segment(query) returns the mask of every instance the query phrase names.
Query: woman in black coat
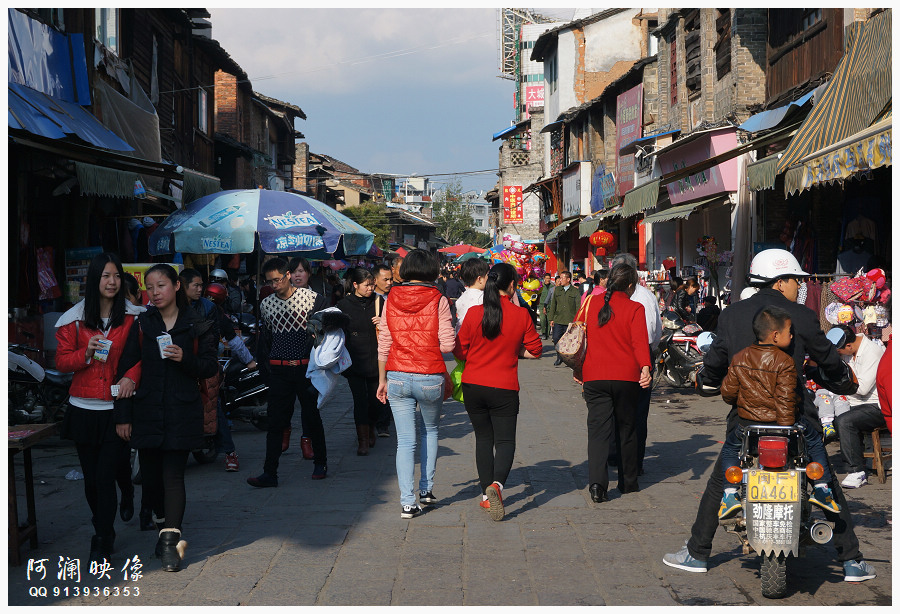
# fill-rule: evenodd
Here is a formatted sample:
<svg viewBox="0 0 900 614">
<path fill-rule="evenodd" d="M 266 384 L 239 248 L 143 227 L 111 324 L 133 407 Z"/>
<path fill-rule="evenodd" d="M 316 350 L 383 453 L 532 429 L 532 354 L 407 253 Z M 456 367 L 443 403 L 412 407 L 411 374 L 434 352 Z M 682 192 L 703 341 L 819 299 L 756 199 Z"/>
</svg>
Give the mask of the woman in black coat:
<svg viewBox="0 0 900 614">
<path fill-rule="evenodd" d="M 203 414 L 199 381 L 217 374 L 217 339 L 209 321 L 202 320 L 189 306 L 175 269 L 168 264 L 157 264 L 146 273 L 146 287 L 152 306 L 138 317 L 138 326 L 132 326 L 118 370 L 123 373 L 136 363 L 141 362 L 141 379 L 134 398 L 116 401 L 117 434 L 139 451 L 145 493 L 153 509 L 160 532 L 156 550 L 165 571 L 179 571 L 186 544 L 181 538 L 181 526 L 185 508 L 184 472 L 190 450 L 203 444 Z M 171 344 L 160 343 L 158 337 L 165 334 L 171 335 Z"/>
<path fill-rule="evenodd" d="M 693 295 L 699 290 L 699 283 L 691 278 L 676 290 L 672 305 L 672 309 L 676 312 L 679 317 L 686 322 L 695 322 L 695 316 L 691 304 Z"/>
<path fill-rule="evenodd" d="M 384 306 L 384 300 L 374 293 L 374 276 L 365 268 L 356 268 L 349 272 L 346 279 L 346 296 L 335 305 L 351 319 L 345 329 L 345 344 L 353 364 L 342 374 L 347 378 L 354 402 L 354 418 L 356 425 L 358 444 L 357 455 L 366 456 L 370 447 L 375 445 L 376 437 L 375 424 L 386 408 L 376 397 L 378 382 L 377 338 L 376 327 Z"/>
</svg>

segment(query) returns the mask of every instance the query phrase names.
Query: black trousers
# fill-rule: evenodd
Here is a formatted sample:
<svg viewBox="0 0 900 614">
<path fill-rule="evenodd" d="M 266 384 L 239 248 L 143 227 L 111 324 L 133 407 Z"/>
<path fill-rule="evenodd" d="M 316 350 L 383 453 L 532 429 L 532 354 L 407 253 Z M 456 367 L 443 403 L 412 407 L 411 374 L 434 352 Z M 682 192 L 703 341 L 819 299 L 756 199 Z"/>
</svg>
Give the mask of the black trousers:
<svg viewBox="0 0 900 614">
<path fill-rule="evenodd" d="M 637 382 L 609 380 L 584 382 L 584 396 L 588 410 L 587 422 L 588 436 L 588 464 L 590 484 L 600 484 L 604 489 L 608 489 L 608 460 L 611 436 L 615 427 L 620 449 L 618 455 L 618 489 L 624 493 L 633 492 L 639 489 L 638 482 L 639 459 L 636 430 L 637 408 L 640 387 Z"/>
<path fill-rule="evenodd" d="M 554 345 L 555 345 L 566 331 L 568 327 L 568 324 L 564 324 L 554 323 L 551 333 L 551 337 Z"/>
<path fill-rule="evenodd" d="M 716 461 L 700 503 L 687 545 L 688 550 L 692 557 L 704 561 L 708 560 L 712 550 L 712 541 L 719 526 L 718 519 L 718 509 L 724 493 L 724 479 L 721 452 Z M 834 499 L 841 508 L 840 513 L 824 512 L 827 519 L 835 523 L 832 543 L 836 549 L 839 561 L 857 560 L 862 556 L 859 550 L 859 541 L 854 531 L 848 505 L 838 480 L 833 477 L 830 485 Z M 734 430 L 737 424 L 737 412 L 733 407 L 727 419 L 726 433 Z M 831 474 L 836 475 L 832 467 Z"/>
<path fill-rule="evenodd" d="M 164 528 L 181 529 L 186 503 L 184 476 L 189 450 L 162 450 L 157 448 L 139 449 L 139 455 L 142 474 L 142 502 L 151 509 L 158 518 L 165 517 Z"/>
<path fill-rule="evenodd" d="M 477 470 L 482 493 L 495 481 L 505 486 L 512 466 L 516 444 L 515 438 L 519 405 L 519 391 L 463 383 L 462 388 L 466 410 L 472 423 L 476 441 L 475 452 Z"/>
<path fill-rule="evenodd" d="M 268 429 L 266 439 L 266 453 L 263 471 L 276 478 L 280 455 L 282 454 L 283 431 L 290 425 L 294 413 L 295 401 L 299 399 L 301 407 L 301 418 L 306 436 L 310 438 L 313 447 L 315 464 L 322 465 L 327 463 L 326 445 L 323 425 L 317 404 L 318 393 L 305 375 L 307 366 L 288 367 L 272 365 L 270 369 L 268 400 Z"/>
<path fill-rule="evenodd" d="M 84 478 L 84 489 L 86 498 L 92 513 L 92 522 L 97 536 L 114 536 L 114 524 L 117 505 L 116 476 L 122 449 L 127 447 L 123 440 L 105 441 L 97 445 L 75 444 Z"/>
<path fill-rule="evenodd" d="M 378 400 L 376 396 L 379 380 L 378 376 L 368 377 L 350 374 L 346 374 L 354 405 L 354 421 L 357 426 L 369 425 L 373 426 L 377 425 L 387 407 Z"/>
<path fill-rule="evenodd" d="M 865 405 L 854 406 L 848 411 L 836 417 L 834 423 L 840 441 L 841 453 L 850 473 L 865 471 L 866 465 L 864 455 L 864 433 L 870 432 L 879 427 L 886 427 L 886 421 L 878 405 L 874 404 L 863 404 Z"/>
</svg>

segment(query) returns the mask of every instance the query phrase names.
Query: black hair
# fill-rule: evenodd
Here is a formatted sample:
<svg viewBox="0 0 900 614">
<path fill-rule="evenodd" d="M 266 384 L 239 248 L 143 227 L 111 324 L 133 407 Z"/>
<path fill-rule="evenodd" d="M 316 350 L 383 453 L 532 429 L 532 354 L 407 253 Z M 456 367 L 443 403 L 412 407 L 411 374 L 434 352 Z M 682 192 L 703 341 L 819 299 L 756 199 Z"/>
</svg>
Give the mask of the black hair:
<svg viewBox="0 0 900 614">
<path fill-rule="evenodd" d="M 432 253 L 422 249 L 414 249 L 408 253 L 402 262 L 399 272 L 400 277 L 405 281 L 413 281 L 434 282 L 438 276 L 440 269 L 440 265 L 437 258 Z"/>
<path fill-rule="evenodd" d="M 289 270 L 288 262 L 282 258 L 276 257 L 265 262 L 261 272 L 264 277 L 267 272 L 276 271 L 283 275 L 287 274 Z"/>
<path fill-rule="evenodd" d="M 566 270 L 561 270 L 560 272 L 559 270 L 558 276 L 567 275 L 570 279 L 572 278 L 572 274 L 570 271 Z"/>
<path fill-rule="evenodd" d="M 395 266 L 397 261 L 400 260 L 400 261 L 404 260 L 404 257 L 398 254 L 392 254 L 386 258 L 387 267 L 388 265 L 392 270 Z"/>
<path fill-rule="evenodd" d="M 180 281 L 178 273 L 170 264 L 161 263 L 155 265 L 148 270 L 145 275 L 145 279 L 149 277 L 151 273 L 160 273 L 167 277 L 172 282 L 173 286 Z M 176 305 L 179 311 L 183 309 L 189 305 L 189 301 L 183 284 L 176 291 Z"/>
<path fill-rule="evenodd" d="M 312 274 L 310 262 L 305 258 L 300 256 L 291 258 L 291 259 L 288 265 L 288 270 L 292 272 L 296 271 L 298 267 L 302 267 L 307 274 Z"/>
<path fill-rule="evenodd" d="M 384 264 L 376 264 L 372 270 L 373 275 L 375 276 L 379 275 L 382 271 L 386 271 L 391 274 L 391 269 L 388 265 Z"/>
<path fill-rule="evenodd" d="M 125 292 L 130 296 L 137 297 L 140 301 L 141 293 L 139 284 L 135 277 L 131 273 L 126 273 L 122 279 Z"/>
<path fill-rule="evenodd" d="M 481 258 L 470 258 L 462 263 L 459 275 L 463 282 L 467 287 L 473 285 L 477 280 L 477 278 L 486 275 L 490 269 L 489 262 Z"/>
<path fill-rule="evenodd" d="M 709 305 L 715 305 L 717 301 L 716 297 L 709 295 L 705 296 L 702 301 Z"/>
<path fill-rule="evenodd" d="M 609 303 L 615 291 L 627 292 L 632 287 L 638 285 L 639 279 L 636 269 L 626 264 L 617 264 L 610 271 L 606 286 L 606 292 L 604 296 L 604 305 L 600 310 L 598 316 L 598 326 L 602 327 L 610 321 L 614 314 Z"/>
<path fill-rule="evenodd" d="M 780 331 L 791 318 L 790 313 L 780 307 L 772 306 L 766 306 L 759 311 L 754 317 L 752 324 L 753 331 L 758 342 L 762 342 L 772 331 Z"/>
<path fill-rule="evenodd" d="M 844 332 L 844 343 L 839 349 L 843 348 L 847 345 L 855 342 L 857 337 L 857 333 L 849 326 L 845 324 L 841 324 L 834 327 L 839 329 Z"/>
<path fill-rule="evenodd" d="M 500 335 L 502 327 L 502 311 L 500 291 L 509 288 L 510 284 L 517 280 L 517 274 L 515 269 L 511 264 L 501 262 L 493 266 L 489 271 L 484 291 L 483 301 L 484 313 L 482 323 L 482 333 L 485 338 L 491 340 Z"/>
<path fill-rule="evenodd" d="M 597 270 L 593 274 L 593 282 L 595 286 L 599 286 L 604 280 L 608 279 L 609 275 L 609 269 L 602 268 Z"/>
<path fill-rule="evenodd" d="M 192 282 L 194 279 L 200 277 L 202 282 L 202 276 L 200 272 L 195 269 L 191 268 L 186 268 L 181 271 L 180 276 L 184 282 L 188 284 Z"/>
<path fill-rule="evenodd" d="M 109 252 L 104 252 L 93 257 L 89 264 L 86 276 L 85 293 L 84 318 L 85 325 L 95 330 L 107 330 L 103 325 L 100 309 L 100 293 L 99 288 L 102 274 L 106 264 L 111 263 L 116 267 L 120 280 L 120 286 L 119 290 L 113 299 L 113 304 L 110 312 L 108 328 L 112 328 L 120 325 L 124 322 L 126 307 L 123 289 L 125 274 L 120 259 L 116 254 Z"/>
<path fill-rule="evenodd" d="M 669 281 L 669 286 L 672 290 L 676 290 L 680 288 L 684 282 L 682 278 L 678 276 L 672 276 Z"/>
<path fill-rule="evenodd" d="M 344 286 L 345 294 L 349 295 L 354 293 L 354 289 L 353 284 L 361 284 L 370 279 L 374 280 L 374 277 L 370 271 L 362 267 L 357 267 L 347 271 L 344 277 Z"/>
</svg>

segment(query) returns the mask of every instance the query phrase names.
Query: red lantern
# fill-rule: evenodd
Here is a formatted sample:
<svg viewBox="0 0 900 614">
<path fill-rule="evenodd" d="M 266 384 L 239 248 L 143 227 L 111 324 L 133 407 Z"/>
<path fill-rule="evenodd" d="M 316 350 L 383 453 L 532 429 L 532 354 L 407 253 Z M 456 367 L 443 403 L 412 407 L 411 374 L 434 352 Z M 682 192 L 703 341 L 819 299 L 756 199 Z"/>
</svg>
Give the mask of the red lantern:
<svg viewBox="0 0 900 614">
<path fill-rule="evenodd" d="M 601 247 L 612 248 L 612 246 L 615 242 L 615 237 L 611 233 L 604 231 L 597 231 L 590 236 L 589 241 L 594 247 Z"/>
</svg>

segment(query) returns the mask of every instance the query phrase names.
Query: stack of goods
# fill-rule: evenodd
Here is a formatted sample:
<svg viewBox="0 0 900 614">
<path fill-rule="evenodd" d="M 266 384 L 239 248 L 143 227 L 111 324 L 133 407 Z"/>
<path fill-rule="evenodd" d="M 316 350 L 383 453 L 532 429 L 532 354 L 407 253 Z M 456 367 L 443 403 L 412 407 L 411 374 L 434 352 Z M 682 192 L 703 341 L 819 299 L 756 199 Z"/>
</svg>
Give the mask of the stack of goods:
<svg viewBox="0 0 900 614">
<path fill-rule="evenodd" d="M 866 273 L 860 273 L 855 277 L 845 277 L 826 285 L 820 300 L 823 305 L 821 323 L 825 331 L 839 324 L 845 324 L 852 327 L 858 332 L 873 338 L 880 338 L 882 330 L 890 324 L 890 315 L 886 306 L 891 294 L 884 271 L 880 269 L 873 269 Z"/>
</svg>

